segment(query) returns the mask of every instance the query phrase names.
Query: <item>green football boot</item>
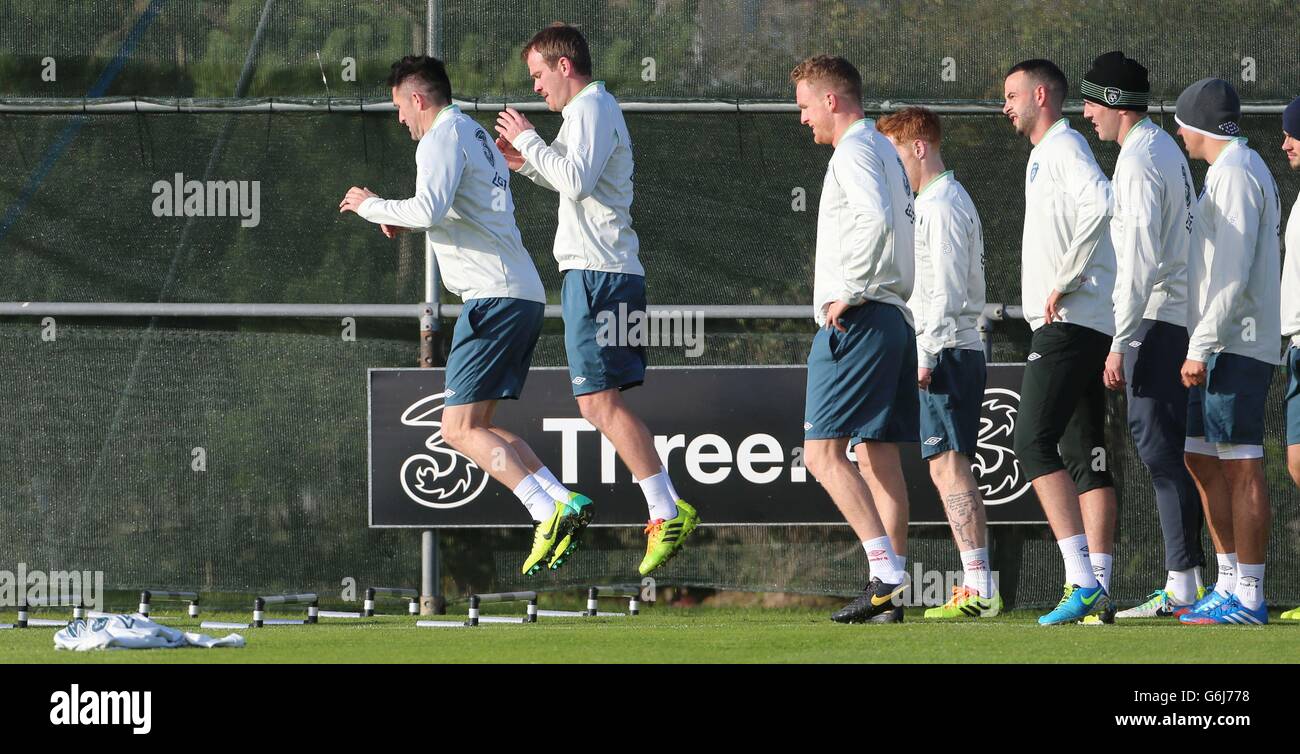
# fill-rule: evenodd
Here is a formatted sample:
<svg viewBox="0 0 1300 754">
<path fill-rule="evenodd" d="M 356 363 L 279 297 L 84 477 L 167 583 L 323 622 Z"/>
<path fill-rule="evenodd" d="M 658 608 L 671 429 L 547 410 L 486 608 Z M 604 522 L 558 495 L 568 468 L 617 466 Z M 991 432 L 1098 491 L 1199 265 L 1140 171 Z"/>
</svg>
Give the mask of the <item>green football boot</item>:
<svg viewBox="0 0 1300 754">
<path fill-rule="evenodd" d="M 579 493 L 570 492 L 569 501 L 562 503 L 557 502 L 557 510 L 563 509 L 564 513 L 559 522 L 559 540 L 555 547 L 548 566 L 552 571 L 560 568 L 568 558 L 580 548 L 582 533 L 595 516 L 591 499 Z"/>
<path fill-rule="evenodd" d="M 561 520 L 569 508 L 564 504 L 557 501 L 554 512 L 546 520 L 534 522 L 535 528 L 532 548 L 530 553 L 523 565 L 521 571 L 525 575 L 533 575 L 541 569 L 543 561 L 555 551 L 557 543 L 561 538 L 560 531 Z"/>
<path fill-rule="evenodd" d="M 639 573 L 644 576 L 659 568 L 673 558 L 680 550 L 685 540 L 701 522 L 696 511 L 683 500 L 677 500 L 676 504 L 678 511 L 677 516 L 670 520 L 658 519 L 648 522 L 644 531 L 648 536 L 646 553 L 639 567 Z"/>
<path fill-rule="evenodd" d="M 1281 619 L 1286 620 L 1291 620 L 1300 621 L 1300 607 L 1284 612 L 1280 616 Z"/>
<path fill-rule="evenodd" d="M 990 598 L 981 598 L 977 590 L 964 586 L 954 586 L 951 599 L 942 606 L 927 609 L 923 616 L 928 619 L 947 619 L 971 617 L 995 617 L 1003 609 L 1003 604 L 1000 594 L 996 593 Z"/>
</svg>

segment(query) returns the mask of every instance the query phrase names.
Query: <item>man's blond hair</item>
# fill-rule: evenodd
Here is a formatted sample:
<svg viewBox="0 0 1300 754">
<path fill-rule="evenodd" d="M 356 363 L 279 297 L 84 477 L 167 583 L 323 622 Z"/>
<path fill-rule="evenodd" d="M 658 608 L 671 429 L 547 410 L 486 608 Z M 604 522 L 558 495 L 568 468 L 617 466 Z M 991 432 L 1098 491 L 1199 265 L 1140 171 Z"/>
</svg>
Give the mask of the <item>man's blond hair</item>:
<svg viewBox="0 0 1300 754">
<path fill-rule="evenodd" d="M 790 76 L 792 82 L 806 81 L 811 85 L 825 87 L 842 96 L 850 98 L 856 104 L 860 105 L 862 98 L 862 87 L 861 76 L 855 67 L 843 57 L 827 55 L 818 55 L 806 59 L 793 69 Z"/>
</svg>

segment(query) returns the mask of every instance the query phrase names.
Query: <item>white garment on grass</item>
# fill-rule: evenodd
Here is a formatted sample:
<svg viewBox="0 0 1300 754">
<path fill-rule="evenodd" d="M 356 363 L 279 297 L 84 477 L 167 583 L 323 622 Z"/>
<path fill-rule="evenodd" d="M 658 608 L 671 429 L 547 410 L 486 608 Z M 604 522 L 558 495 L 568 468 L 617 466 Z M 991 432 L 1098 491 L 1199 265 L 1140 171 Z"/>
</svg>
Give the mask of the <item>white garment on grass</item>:
<svg viewBox="0 0 1300 754">
<path fill-rule="evenodd" d="M 132 615 L 119 614 L 74 621 L 54 635 L 55 648 L 77 651 L 87 651 L 101 649 L 135 649 L 172 648 L 194 646 L 206 648 L 219 647 L 245 647 L 245 640 L 240 634 L 234 634 L 218 639 L 202 634 L 190 633 L 159 624 L 137 613 Z"/>
</svg>

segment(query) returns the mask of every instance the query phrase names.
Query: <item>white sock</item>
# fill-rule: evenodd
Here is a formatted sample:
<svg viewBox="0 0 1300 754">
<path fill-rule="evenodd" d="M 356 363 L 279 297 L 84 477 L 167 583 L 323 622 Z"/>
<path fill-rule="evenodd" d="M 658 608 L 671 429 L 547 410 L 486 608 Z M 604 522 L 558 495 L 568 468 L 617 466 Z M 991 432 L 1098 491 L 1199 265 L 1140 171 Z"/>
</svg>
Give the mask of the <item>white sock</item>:
<svg viewBox="0 0 1300 754">
<path fill-rule="evenodd" d="M 563 502 L 567 502 L 570 496 L 570 492 L 553 474 L 544 464 L 543 466 L 531 475 L 539 485 L 554 501 Z"/>
<path fill-rule="evenodd" d="M 1165 591 L 1169 594 L 1173 601 L 1179 604 L 1190 604 L 1195 602 L 1199 584 L 1199 569 L 1193 568 L 1177 571 L 1169 571 Z"/>
<path fill-rule="evenodd" d="M 661 473 L 664 478 L 664 483 L 667 489 L 669 497 L 673 501 L 675 507 L 675 501 L 681 499 L 672 483 L 666 467 L 661 467 Z"/>
<path fill-rule="evenodd" d="M 1089 553 L 1089 559 L 1094 576 L 1097 581 L 1106 591 L 1109 595 L 1110 589 L 1110 578 L 1113 560 L 1113 555 L 1106 553 Z"/>
<path fill-rule="evenodd" d="M 669 479 L 667 472 L 661 469 L 659 473 L 637 482 L 646 498 L 649 515 L 649 519 L 653 521 L 658 519 L 671 520 L 678 515 L 676 499 L 672 494 Z"/>
<path fill-rule="evenodd" d="M 1218 564 L 1218 580 L 1214 588 L 1222 597 L 1226 597 L 1233 593 L 1236 583 L 1236 574 L 1237 560 L 1236 553 L 1215 553 Z"/>
<path fill-rule="evenodd" d="M 1204 588 L 1204 584 L 1201 573 L 1198 567 L 1191 569 L 1195 577 L 1195 583 L 1197 594 Z"/>
<path fill-rule="evenodd" d="M 538 483 L 534 476 L 530 475 L 524 478 L 514 490 L 514 493 L 528 510 L 534 521 L 545 521 L 555 513 L 556 502 Z"/>
<path fill-rule="evenodd" d="M 1264 580 L 1265 564 L 1250 564 L 1238 562 L 1236 569 L 1237 575 L 1234 593 L 1243 606 L 1252 610 L 1258 609 L 1264 603 Z"/>
<path fill-rule="evenodd" d="M 904 583 L 906 576 L 905 572 L 901 566 L 888 536 L 882 536 L 863 542 L 863 547 L 868 556 L 870 577 L 877 578 L 887 584 L 897 584 Z"/>
<path fill-rule="evenodd" d="M 959 553 L 962 562 L 965 586 L 977 591 L 981 597 L 989 598 L 993 596 L 993 591 L 992 579 L 988 556 L 988 548 L 985 547 Z"/>
<path fill-rule="evenodd" d="M 1065 566 L 1067 582 L 1088 589 L 1095 588 L 1098 584 L 1093 572 L 1090 559 L 1087 538 L 1085 534 L 1078 534 L 1058 541 L 1058 546 L 1063 556 Z"/>
<path fill-rule="evenodd" d="M 895 557 L 897 561 L 899 570 L 906 573 L 906 568 L 908 556 L 906 555 L 900 555 L 896 554 Z"/>
</svg>

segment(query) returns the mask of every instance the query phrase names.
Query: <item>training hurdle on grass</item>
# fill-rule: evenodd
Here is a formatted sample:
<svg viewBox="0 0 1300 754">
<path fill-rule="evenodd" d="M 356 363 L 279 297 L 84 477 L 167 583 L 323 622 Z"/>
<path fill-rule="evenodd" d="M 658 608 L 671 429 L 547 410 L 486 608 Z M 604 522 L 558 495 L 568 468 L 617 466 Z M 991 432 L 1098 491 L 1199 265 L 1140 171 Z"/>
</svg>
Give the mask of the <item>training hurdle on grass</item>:
<svg viewBox="0 0 1300 754">
<path fill-rule="evenodd" d="M 270 595 L 257 597 L 254 602 L 252 627 L 257 628 L 267 625 L 297 625 L 314 624 L 318 623 L 319 605 L 319 599 L 316 593 L 301 593 L 300 594 Z M 267 604 L 307 604 L 307 616 L 305 620 L 266 619 L 264 613 Z"/>
<path fill-rule="evenodd" d="M 385 587 L 371 587 L 366 589 L 363 607 L 363 617 L 371 617 L 375 615 L 376 606 L 375 602 L 377 597 L 386 597 L 398 599 L 406 599 L 408 603 L 408 615 L 419 615 L 419 593 L 416 589 Z"/>
<path fill-rule="evenodd" d="M 390 597 L 398 599 L 404 599 L 408 601 L 408 615 L 414 616 L 419 614 L 419 593 L 415 589 L 391 587 L 371 587 L 366 589 L 362 611 L 336 611 L 322 610 L 318 611 L 318 618 L 339 619 L 354 619 L 375 617 L 376 597 Z"/>
<path fill-rule="evenodd" d="M 588 589 L 586 610 L 578 611 L 545 610 L 538 612 L 541 617 L 625 617 L 629 614 L 633 616 L 639 615 L 640 607 L 639 594 L 639 587 L 630 585 L 626 586 L 610 585 L 606 586 L 593 586 Z M 628 599 L 628 613 L 614 612 L 599 612 L 599 599 Z"/>
<path fill-rule="evenodd" d="M 201 628 L 243 629 L 277 625 L 308 625 L 317 624 L 320 613 L 318 595 L 314 593 L 301 593 L 297 594 L 267 595 L 256 597 L 254 603 L 252 624 L 230 622 L 206 621 L 201 624 Z M 304 619 L 272 619 L 264 617 L 267 604 L 306 604 L 308 616 Z"/>
<path fill-rule="evenodd" d="M 593 586 L 588 590 L 587 611 L 587 617 L 594 617 L 602 614 L 598 612 L 598 599 L 628 599 L 628 613 L 632 616 L 638 616 L 640 607 L 640 591 L 638 585 L 609 585 L 607 586 Z"/>
<path fill-rule="evenodd" d="M 0 630 L 9 629 L 21 629 L 39 627 L 64 627 L 69 624 L 70 620 L 43 619 L 30 617 L 30 606 L 53 607 L 64 607 L 71 606 L 73 610 L 72 620 L 78 620 L 87 618 L 87 609 L 80 595 L 75 595 L 65 599 L 56 599 L 33 601 L 29 604 L 25 599 L 18 607 L 16 622 L 12 624 L 0 624 Z"/>
<path fill-rule="evenodd" d="M 166 601 L 188 601 L 188 616 L 193 619 L 200 615 L 199 602 L 199 594 L 195 592 L 145 589 L 141 591 L 138 612 L 146 618 L 150 617 L 150 612 L 153 600 Z"/>
<path fill-rule="evenodd" d="M 463 622 L 449 621 L 417 621 L 417 627 L 446 628 L 477 627 L 482 624 L 523 624 L 536 623 L 539 613 L 537 606 L 538 592 L 530 591 L 528 592 L 514 592 L 475 594 L 470 595 L 467 620 Z M 527 601 L 525 616 L 480 616 L 480 603 L 509 602 Z"/>
</svg>

